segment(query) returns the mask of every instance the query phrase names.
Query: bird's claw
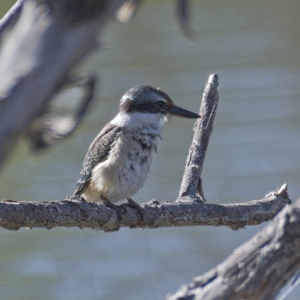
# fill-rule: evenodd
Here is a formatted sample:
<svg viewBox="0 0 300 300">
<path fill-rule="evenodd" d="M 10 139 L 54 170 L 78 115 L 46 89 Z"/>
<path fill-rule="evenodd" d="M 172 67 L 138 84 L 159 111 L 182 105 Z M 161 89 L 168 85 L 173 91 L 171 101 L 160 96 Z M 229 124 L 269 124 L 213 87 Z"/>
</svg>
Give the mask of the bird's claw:
<svg viewBox="0 0 300 300">
<path fill-rule="evenodd" d="M 71 196 L 67 196 L 65 199 L 65 200 L 70 201 L 78 201 L 87 202 L 82 196 L 78 195 L 73 195 Z"/>
<path fill-rule="evenodd" d="M 132 207 L 136 209 L 137 210 L 139 215 L 140 215 L 141 221 L 143 221 L 144 217 L 144 212 L 141 206 L 136 202 L 130 198 L 128 198 L 126 199 L 128 203 L 127 205 Z"/>
<path fill-rule="evenodd" d="M 122 218 L 122 208 L 119 206 L 114 204 L 110 201 L 107 199 L 103 197 L 101 199 L 103 202 L 103 204 L 110 208 L 112 208 L 116 213 L 118 217 L 118 218 L 120 222 Z"/>
</svg>

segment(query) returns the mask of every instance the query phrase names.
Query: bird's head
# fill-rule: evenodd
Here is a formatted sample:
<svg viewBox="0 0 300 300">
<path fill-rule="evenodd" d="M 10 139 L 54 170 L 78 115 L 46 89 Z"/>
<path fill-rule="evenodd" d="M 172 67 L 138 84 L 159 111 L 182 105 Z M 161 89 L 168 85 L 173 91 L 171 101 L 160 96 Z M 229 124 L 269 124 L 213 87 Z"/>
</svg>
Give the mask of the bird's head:
<svg viewBox="0 0 300 300">
<path fill-rule="evenodd" d="M 162 91 L 154 88 L 150 86 L 139 86 L 130 89 L 125 93 L 121 99 L 120 104 L 120 112 L 133 113 L 131 112 L 143 113 L 158 114 L 162 117 L 167 117 L 176 116 L 186 118 L 199 118 L 199 115 L 175 105 L 168 95 Z"/>
</svg>

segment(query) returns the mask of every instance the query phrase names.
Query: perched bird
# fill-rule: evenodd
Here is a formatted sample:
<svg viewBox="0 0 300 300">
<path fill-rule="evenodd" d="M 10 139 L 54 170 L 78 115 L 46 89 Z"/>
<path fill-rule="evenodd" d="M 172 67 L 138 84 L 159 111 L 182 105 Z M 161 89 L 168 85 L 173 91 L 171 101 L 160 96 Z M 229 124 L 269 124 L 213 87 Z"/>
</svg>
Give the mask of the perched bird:
<svg viewBox="0 0 300 300">
<path fill-rule="evenodd" d="M 120 101 L 119 112 L 116 117 L 107 124 L 101 131 L 90 146 L 84 159 L 80 175 L 74 195 L 79 196 L 90 202 L 102 201 L 106 205 L 115 209 L 118 215 L 120 215 L 119 206 L 112 204 L 127 198 L 128 205 L 136 207 L 141 214 L 141 207 L 129 197 L 133 196 L 142 187 L 147 177 L 152 160 L 152 153 L 157 150 L 157 139 L 161 137 L 161 131 L 163 124 L 173 116 L 177 116 L 185 118 L 197 118 L 201 117 L 197 114 L 176 106 L 167 94 L 160 90 L 149 86 L 140 86 L 129 89 L 123 96 Z"/>
</svg>

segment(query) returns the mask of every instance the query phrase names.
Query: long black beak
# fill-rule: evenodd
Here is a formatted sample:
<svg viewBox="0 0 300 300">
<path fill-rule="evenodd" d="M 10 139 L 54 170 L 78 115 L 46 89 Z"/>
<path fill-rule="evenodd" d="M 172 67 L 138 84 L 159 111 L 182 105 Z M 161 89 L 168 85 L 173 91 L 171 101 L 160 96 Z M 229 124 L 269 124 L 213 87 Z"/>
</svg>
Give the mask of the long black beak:
<svg viewBox="0 0 300 300">
<path fill-rule="evenodd" d="M 197 114 L 182 108 L 175 105 L 172 108 L 168 109 L 168 111 L 167 112 L 172 115 L 184 118 L 199 118 L 201 117 Z"/>
</svg>

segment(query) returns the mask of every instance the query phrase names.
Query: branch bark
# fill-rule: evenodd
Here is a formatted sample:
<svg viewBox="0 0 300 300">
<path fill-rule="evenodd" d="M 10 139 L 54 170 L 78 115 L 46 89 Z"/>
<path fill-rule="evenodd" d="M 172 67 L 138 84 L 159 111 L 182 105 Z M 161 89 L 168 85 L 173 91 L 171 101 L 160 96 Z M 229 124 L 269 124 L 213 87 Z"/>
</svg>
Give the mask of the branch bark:
<svg viewBox="0 0 300 300">
<path fill-rule="evenodd" d="M 300 268 L 300 199 L 292 205 L 286 206 L 273 220 L 273 221 L 257 234 L 253 238 L 237 249 L 222 263 L 212 270 L 201 276 L 194 278 L 192 283 L 182 286 L 179 291 L 172 295 L 167 296 L 167 300 L 220 300 L 225 299 L 238 300 L 243 299 L 252 300 L 269 300 L 274 299 L 281 289 Z"/>
<path fill-rule="evenodd" d="M 100 203 L 87 203 L 80 198 L 72 197 L 65 201 L 25 202 L 17 202 L 10 200 L 0 202 L 0 227 L 17 230 L 21 227 L 42 227 L 51 228 L 59 226 L 101 229 L 105 231 L 114 231 L 122 227 L 154 228 L 159 227 L 204 225 L 217 226 L 226 226 L 235 230 L 250 225 L 255 225 L 270 220 L 286 203 L 290 203 L 287 191 L 287 185 L 283 185 L 278 192 L 271 192 L 262 199 L 242 204 L 229 204 L 225 205 L 205 204 L 190 197 L 188 201 L 182 201 L 181 197 L 173 203 L 160 203 L 154 200 L 142 205 L 144 217 L 142 221 L 137 210 L 124 204 L 120 207 L 124 207 L 121 219 L 118 218 L 115 210 Z M 183 182 L 194 183 L 188 195 L 193 195 L 196 191 L 195 182 L 198 182 L 201 171 L 199 173 L 198 163 L 202 166 L 216 110 L 216 105 L 213 101 L 218 99 L 217 86 L 217 74 L 210 76 L 204 92 L 201 109 L 208 107 L 202 115 L 202 121 L 198 123 L 199 128 L 196 132 L 189 154 L 189 160 L 194 161 L 186 169 L 185 173 L 193 174 L 192 176 L 184 174 Z M 205 147 L 201 147 L 200 142 L 197 138 L 203 139 Z M 199 150 L 202 155 L 199 160 Z"/>
<path fill-rule="evenodd" d="M 179 199 L 176 201 L 191 200 L 195 200 L 198 196 L 202 202 L 206 202 L 203 192 L 201 174 L 210 136 L 213 130 L 213 124 L 219 99 L 219 95 L 217 89 L 219 83 L 217 74 L 211 74 L 209 77 L 203 93 L 199 115 L 202 117 L 196 121 L 194 128 L 194 136 L 189 152 L 179 194 Z"/>
<path fill-rule="evenodd" d="M 248 225 L 255 225 L 270 220 L 286 203 L 290 203 L 287 192 L 287 188 L 285 184 L 278 192 L 272 192 L 268 194 L 262 199 L 249 202 L 242 204 L 229 204 L 225 205 L 203 204 L 200 201 L 175 203 L 159 203 L 156 199 L 141 205 L 145 217 L 141 221 L 139 212 L 126 204 L 120 205 L 123 209 L 121 219 L 119 220 L 115 210 L 100 203 L 90 203 L 74 198 L 63 201 L 25 202 L 18 202 L 10 200 L 5 200 L 0 203 L 0 226 L 5 229 L 16 230 L 22 227 L 27 227 L 31 228 L 42 227 L 49 229 L 60 226 L 99 229 L 106 231 L 117 231 L 120 227 L 141 228 L 150 228 L 180 226 L 197 226 L 201 225 L 218 226 L 226 226 L 236 230 L 244 227 Z"/>
</svg>

